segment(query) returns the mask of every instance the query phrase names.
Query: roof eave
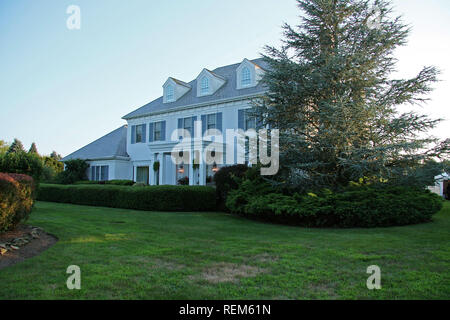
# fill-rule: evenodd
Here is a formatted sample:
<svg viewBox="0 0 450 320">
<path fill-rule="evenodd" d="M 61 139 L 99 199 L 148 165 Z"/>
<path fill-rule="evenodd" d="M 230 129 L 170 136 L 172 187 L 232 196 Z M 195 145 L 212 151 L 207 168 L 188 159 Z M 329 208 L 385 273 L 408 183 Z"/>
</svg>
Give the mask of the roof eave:
<svg viewBox="0 0 450 320">
<path fill-rule="evenodd" d="M 144 117 L 154 115 L 164 114 L 166 113 L 179 111 L 206 106 L 215 105 L 224 103 L 237 101 L 260 97 L 261 96 L 268 92 L 268 90 L 264 90 L 254 94 L 247 95 L 230 98 L 223 99 L 200 103 L 177 107 L 169 110 L 159 111 L 155 112 L 151 112 L 135 116 L 128 117 L 128 115 L 121 118 L 125 120 L 130 120 Z"/>
<path fill-rule="evenodd" d="M 120 156 L 104 156 L 106 157 L 88 158 L 75 158 L 67 159 L 63 158 L 63 159 L 59 161 L 64 162 L 76 159 L 80 159 L 86 161 L 91 161 L 110 160 L 126 160 L 126 161 L 130 160 L 130 157 Z"/>
</svg>

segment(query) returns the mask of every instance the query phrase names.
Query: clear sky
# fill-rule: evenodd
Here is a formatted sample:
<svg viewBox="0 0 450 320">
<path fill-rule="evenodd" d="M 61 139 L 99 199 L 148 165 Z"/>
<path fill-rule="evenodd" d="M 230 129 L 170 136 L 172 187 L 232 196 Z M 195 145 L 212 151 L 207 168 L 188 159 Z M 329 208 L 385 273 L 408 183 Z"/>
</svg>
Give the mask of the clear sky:
<svg viewBox="0 0 450 320">
<path fill-rule="evenodd" d="M 188 82 L 194 79 L 203 68 L 213 68 L 259 57 L 265 44 L 279 45 L 283 21 L 296 26 L 299 21 L 295 0 L 175 0 L 165 1 L 143 0 L 0 0 L 0 139 L 10 142 L 17 136 L 27 149 L 34 140 L 41 154 L 49 154 L 53 149 L 64 156 L 124 124 L 122 116 L 162 95 L 162 85 L 169 75 Z M 441 81 L 431 96 L 432 100 L 421 110 L 435 117 L 450 118 L 450 0 L 394 0 L 395 9 L 413 29 L 408 46 L 398 50 L 399 76 L 412 77 L 425 65 L 435 65 L 442 70 Z M 73 4 L 81 8 L 81 30 L 70 30 L 66 27 L 67 7 Z M 432 133 L 441 138 L 450 138 L 450 121 L 445 121 Z"/>
</svg>

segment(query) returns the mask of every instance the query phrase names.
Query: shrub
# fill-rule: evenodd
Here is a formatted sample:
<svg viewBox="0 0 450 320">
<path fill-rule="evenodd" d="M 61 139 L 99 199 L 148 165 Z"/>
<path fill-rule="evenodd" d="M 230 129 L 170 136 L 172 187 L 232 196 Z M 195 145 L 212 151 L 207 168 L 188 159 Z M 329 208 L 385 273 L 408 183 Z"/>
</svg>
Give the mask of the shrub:
<svg viewBox="0 0 450 320">
<path fill-rule="evenodd" d="M 42 176 L 43 170 L 43 163 L 39 156 L 35 154 L 31 154 L 23 152 L 10 152 L 12 153 L 0 154 L 0 172 L 8 172 L 13 173 L 24 174 L 33 177 L 34 180 L 38 182 Z"/>
<path fill-rule="evenodd" d="M 64 169 L 64 164 L 56 159 L 52 157 L 46 156 L 42 157 L 42 158 L 44 165 L 41 180 L 44 183 L 54 183 L 58 182 L 58 177 Z"/>
<path fill-rule="evenodd" d="M 185 176 L 187 177 L 180 178 L 178 181 L 178 185 L 189 185 L 189 177 Z"/>
<path fill-rule="evenodd" d="M 29 176 L 18 174 L 10 174 L 0 173 L 0 232 L 6 231 L 14 228 L 21 222 L 27 219 L 32 210 L 35 191 L 35 187 L 33 179 Z"/>
<path fill-rule="evenodd" d="M 58 175 L 58 182 L 64 184 L 72 184 L 76 182 L 76 181 L 87 180 L 87 176 L 86 172 L 90 165 L 85 161 L 80 159 L 75 159 L 71 160 L 65 162 L 65 170 Z"/>
<path fill-rule="evenodd" d="M 106 184 L 114 185 L 125 186 L 130 186 L 134 185 L 135 182 L 132 180 L 109 180 L 111 181 L 106 181 Z"/>
<path fill-rule="evenodd" d="M 90 184 L 101 184 L 114 185 L 127 186 L 131 186 L 135 184 L 135 182 L 131 180 L 118 180 L 100 181 L 92 181 L 86 180 L 84 181 L 78 181 L 74 183 L 75 185 Z"/>
<path fill-rule="evenodd" d="M 136 182 L 138 183 L 135 183 L 134 182 L 133 187 L 144 187 L 149 186 L 145 183 L 141 182 Z"/>
<path fill-rule="evenodd" d="M 42 201 L 47 201 L 85 205 L 110 207 L 141 210 L 160 211 L 210 211 L 215 210 L 215 193 L 214 188 L 202 186 L 148 186 L 136 188 L 131 188 L 126 186 L 108 185 L 59 185 L 41 184 L 38 190 L 38 199 Z"/>
<path fill-rule="evenodd" d="M 269 188 L 263 184 L 258 184 L 246 179 L 239 188 L 230 192 L 226 204 L 231 212 L 269 221 L 311 227 L 382 227 L 413 224 L 431 221 L 433 215 L 442 208 L 442 199 L 437 195 L 425 190 L 396 186 L 381 185 L 365 186 L 355 186 L 349 187 L 341 192 L 335 193 L 327 190 L 317 193 L 287 195 L 270 192 Z"/>
<path fill-rule="evenodd" d="M 82 181 L 78 181 L 73 183 L 75 185 L 96 185 L 100 184 L 100 181 L 83 180 Z"/>
<path fill-rule="evenodd" d="M 223 167 L 214 175 L 214 181 L 216 185 L 217 202 L 221 207 L 225 204 L 227 196 L 230 190 L 237 189 L 239 185 L 240 180 L 244 177 L 249 168 L 243 164 L 236 165 Z"/>
</svg>

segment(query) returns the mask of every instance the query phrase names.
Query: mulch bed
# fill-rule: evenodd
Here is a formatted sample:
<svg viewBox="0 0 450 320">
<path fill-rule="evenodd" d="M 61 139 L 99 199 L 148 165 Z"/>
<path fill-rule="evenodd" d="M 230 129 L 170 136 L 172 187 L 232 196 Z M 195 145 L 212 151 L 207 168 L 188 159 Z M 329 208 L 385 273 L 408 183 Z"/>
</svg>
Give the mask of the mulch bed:
<svg viewBox="0 0 450 320">
<path fill-rule="evenodd" d="M 0 249 L 4 253 L 0 255 L 0 269 L 16 264 L 39 254 L 55 244 L 59 240 L 54 236 L 46 233 L 43 229 L 26 225 L 21 225 L 14 230 L 0 234 Z"/>
</svg>

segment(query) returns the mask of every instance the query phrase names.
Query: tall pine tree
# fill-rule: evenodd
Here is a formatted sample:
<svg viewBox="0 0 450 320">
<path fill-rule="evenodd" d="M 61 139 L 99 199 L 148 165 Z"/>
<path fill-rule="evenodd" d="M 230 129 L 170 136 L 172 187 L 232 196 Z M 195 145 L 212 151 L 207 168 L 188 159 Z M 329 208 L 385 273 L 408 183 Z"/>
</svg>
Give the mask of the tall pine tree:
<svg viewBox="0 0 450 320">
<path fill-rule="evenodd" d="M 298 5 L 303 13 L 302 22 L 298 27 L 284 26 L 284 44 L 282 48 L 266 47 L 265 58 L 270 67 L 263 80 L 269 89 L 267 96 L 256 103 L 256 115 L 264 115 L 263 124 L 280 129 L 280 164 L 282 168 L 277 179 L 300 188 L 338 187 L 360 179 L 385 180 L 395 183 L 422 183 L 411 177 L 418 175 L 418 169 L 430 160 L 448 155 L 449 141 L 441 142 L 424 134 L 440 122 L 414 112 L 398 113 L 398 106 L 406 104 L 421 104 L 427 101 L 426 94 L 430 92 L 439 72 L 435 67 L 426 67 L 413 79 L 392 79 L 391 75 L 395 70 L 396 59 L 393 54 L 396 48 L 406 44 L 409 28 L 398 18 L 391 18 L 392 10 L 390 3 L 384 0 L 369 1 L 363 0 L 298 0 Z M 374 3 L 378 10 L 373 10 Z"/>
<path fill-rule="evenodd" d="M 9 148 L 7 152 L 8 153 L 18 153 L 25 152 L 25 150 L 21 141 L 15 138 L 13 142 Z"/>
<path fill-rule="evenodd" d="M 53 151 L 50 155 L 50 157 L 54 159 L 55 160 L 61 160 L 62 158 L 60 154 L 59 154 L 55 151 Z"/>
<path fill-rule="evenodd" d="M 31 145 L 29 150 L 28 153 L 32 154 L 39 155 L 38 152 L 37 148 L 35 143 L 33 141 L 32 145 Z"/>
</svg>

